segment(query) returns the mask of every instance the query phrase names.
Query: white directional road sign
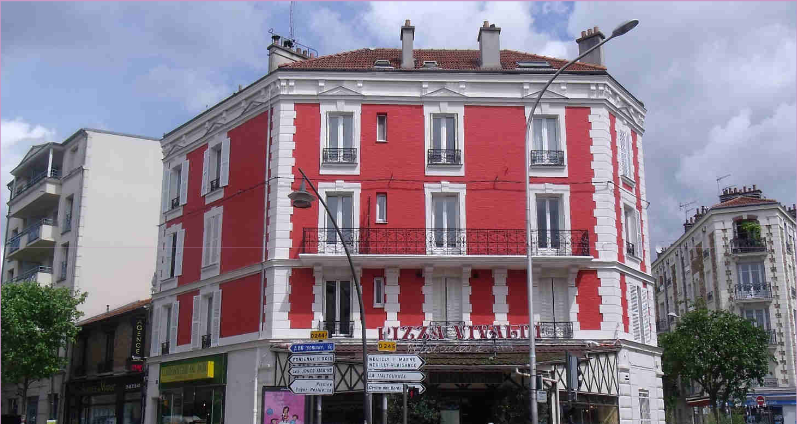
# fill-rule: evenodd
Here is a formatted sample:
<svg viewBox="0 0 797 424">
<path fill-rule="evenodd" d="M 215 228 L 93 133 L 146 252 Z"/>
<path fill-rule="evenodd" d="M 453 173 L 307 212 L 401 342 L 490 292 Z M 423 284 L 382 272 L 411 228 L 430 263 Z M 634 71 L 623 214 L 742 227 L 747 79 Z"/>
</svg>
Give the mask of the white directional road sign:
<svg viewBox="0 0 797 424">
<path fill-rule="evenodd" d="M 331 365 L 327 366 L 292 366 L 289 372 L 291 376 L 303 377 L 310 376 L 328 376 L 334 374 L 334 367 Z"/>
<path fill-rule="evenodd" d="M 335 352 L 335 344 L 330 342 L 324 342 L 322 343 L 306 343 L 294 344 L 290 345 L 289 350 L 293 353 L 306 353 L 329 352 Z"/>
<path fill-rule="evenodd" d="M 403 383 L 391 383 L 369 382 L 368 385 L 368 393 L 403 393 Z M 415 384 L 407 384 L 409 388 L 414 388 L 419 390 L 419 394 L 425 393 L 425 386 L 422 384 Z"/>
<path fill-rule="evenodd" d="M 378 354 L 374 355 L 368 355 L 368 370 L 419 370 L 425 363 L 425 361 L 417 355 L 395 354 Z"/>
<path fill-rule="evenodd" d="M 335 353 L 321 353 L 319 354 L 294 354 L 289 357 L 289 363 L 293 365 L 294 364 L 318 364 L 335 363 Z"/>
<path fill-rule="evenodd" d="M 424 380 L 426 376 L 423 372 L 417 371 L 368 371 L 368 381 L 409 382 L 420 382 Z"/>
<path fill-rule="evenodd" d="M 301 379 L 297 379 L 292 382 L 289 387 L 292 393 L 297 394 L 324 395 L 330 395 L 334 394 L 334 380 L 323 380 Z"/>
</svg>

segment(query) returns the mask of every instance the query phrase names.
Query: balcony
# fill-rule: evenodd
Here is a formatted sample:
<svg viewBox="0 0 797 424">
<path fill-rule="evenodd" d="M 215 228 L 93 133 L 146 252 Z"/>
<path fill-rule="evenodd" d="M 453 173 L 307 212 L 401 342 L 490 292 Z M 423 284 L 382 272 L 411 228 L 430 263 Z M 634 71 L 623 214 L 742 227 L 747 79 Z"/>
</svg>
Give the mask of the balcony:
<svg viewBox="0 0 797 424">
<path fill-rule="evenodd" d="M 554 150 L 531 150 L 531 166 L 564 166 L 564 151 Z"/>
<path fill-rule="evenodd" d="M 221 187 L 220 184 L 220 177 L 217 178 L 212 180 L 210 180 L 210 188 L 209 192 L 212 192 L 217 190 Z M 178 196 L 177 201 L 178 207 L 179 205 L 179 198 Z"/>
<path fill-rule="evenodd" d="M 352 321 L 320 321 L 318 330 L 324 330 L 328 331 L 330 337 L 343 337 L 350 338 L 353 336 L 354 322 Z"/>
<path fill-rule="evenodd" d="M 767 249 L 766 246 L 766 238 L 760 238 L 756 239 L 750 238 L 736 238 L 731 240 L 731 246 L 732 254 L 751 254 L 766 253 Z"/>
<path fill-rule="evenodd" d="M 58 205 L 61 189 L 60 170 L 56 169 L 52 169 L 49 173 L 45 171 L 39 173 L 30 178 L 27 182 L 22 183 L 18 183 L 11 195 L 9 202 L 9 213 L 11 217 L 20 218 L 33 215 L 42 214 L 46 211 L 54 209 Z"/>
<path fill-rule="evenodd" d="M 461 150 L 457 149 L 428 149 L 427 156 L 427 161 L 429 165 L 461 165 Z"/>
<path fill-rule="evenodd" d="M 178 196 L 179 197 L 172 198 L 170 202 L 170 209 L 168 210 L 172 210 L 178 208 L 180 205 L 180 197 Z"/>
<path fill-rule="evenodd" d="M 97 367 L 97 373 L 99 374 L 112 372 L 113 368 L 113 361 L 111 360 L 105 360 L 107 361 L 98 362 Z"/>
<path fill-rule="evenodd" d="M 536 329 L 537 338 L 546 339 L 573 339 L 573 324 L 570 322 L 537 322 Z"/>
<path fill-rule="evenodd" d="M 53 272 L 52 267 L 44 266 L 38 266 L 24 272 L 19 275 L 15 278 L 10 281 L 14 283 L 19 282 L 37 282 L 43 285 L 48 285 L 52 283 L 52 274 Z"/>
<path fill-rule="evenodd" d="M 657 334 L 662 333 L 668 332 L 670 331 L 670 327 L 669 322 L 666 318 L 662 320 L 657 320 L 656 323 L 656 328 Z"/>
<path fill-rule="evenodd" d="M 44 218 L 25 228 L 22 232 L 6 243 L 9 250 L 7 257 L 12 260 L 16 260 L 30 262 L 42 262 L 52 255 L 52 248 L 55 246 L 56 222 L 49 218 Z"/>
<path fill-rule="evenodd" d="M 735 297 L 737 302 L 750 302 L 771 301 L 772 295 L 771 286 L 768 284 L 737 284 L 735 292 Z"/>
<path fill-rule="evenodd" d="M 206 334 L 201 336 L 201 348 L 203 349 L 210 348 L 211 346 L 211 334 Z"/>
<path fill-rule="evenodd" d="M 631 256 L 636 257 L 638 256 L 635 253 L 635 244 L 630 242 L 626 241 L 626 253 Z"/>
<path fill-rule="evenodd" d="M 344 254 L 344 242 L 352 254 L 371 255 L 469 255 L 526 256 L 526 231 L 518 229 L 450 229 L 415 228 L 349 228 L 341 229 L 345 241 L 339 239 L 334 229 L 320 228 L 304 228 L 300 253 L 307 254 Z M 532 235 L 532 251 L 534 256 L 591 256 L 589 234 L 587 230 L 559 230 L 539 232 L 535 230 Z"/>
<path fill-rule="evenodd" d="M 323 157 L 322 159 L 324 164 L 355 164 L 357 161 L 357 148 L 323 148 Z"/>
<path fill-rule="evenodd" d="M 161 345 L 161 355 L 164 355 L 169 354 L 169 343 L 168 341 L 166 342 L 162 342 Z"/>
</svg>

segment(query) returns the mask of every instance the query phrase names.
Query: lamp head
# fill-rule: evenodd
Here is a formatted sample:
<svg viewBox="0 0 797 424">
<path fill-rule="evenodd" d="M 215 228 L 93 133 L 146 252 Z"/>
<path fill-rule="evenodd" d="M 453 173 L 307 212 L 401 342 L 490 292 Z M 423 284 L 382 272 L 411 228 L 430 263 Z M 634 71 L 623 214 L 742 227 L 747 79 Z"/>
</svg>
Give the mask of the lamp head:
<svg viewBox="0 0 797 424">
<path fill-rule="evenodd" d="M 612 35 L 614 37 L 620 36 L 628 32 L 638 25 L 639 21 L 636 19 L 632 19 L 620 25 L 613 30 Z"/>
<path fill-rule="evenodd" d="M 315 199 L 313 195 L 306 191 L 305 181 L 306 180 L 302 179 L 300 187 L 298 191 L 295 191 L 289 194 L 289 198 L 290 198 L 292 202 L 292 206 L 296 208 L 306 209 L 311 207 L 312 203 Z"/>
<path fill-rule="evenodd" d="M 680 318 L 679 315 L 678 315 L 673 312 L 671 312 L 667 314 L 669 315 L 667 316 L 675 318 Z"/>
</svg>

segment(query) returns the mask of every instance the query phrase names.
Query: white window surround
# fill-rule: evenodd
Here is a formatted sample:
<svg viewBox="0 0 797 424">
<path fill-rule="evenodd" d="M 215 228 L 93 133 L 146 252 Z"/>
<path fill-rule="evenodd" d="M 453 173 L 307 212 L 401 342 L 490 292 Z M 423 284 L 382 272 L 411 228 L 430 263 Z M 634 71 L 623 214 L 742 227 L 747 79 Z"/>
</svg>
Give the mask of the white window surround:
<svg viewBox="0 0 797 424">
<path fill-rule="evenodd" d="M 181 223 L 170 226 L 164 230 L 163 238 L 161 240 L 161 250 L 159 256 L 159 266 L 161 285 L 161 291 L 176 287 L 177 279 L 182 273 L 185 232 Z M 175 266 L 174 275 L 171 275 L 171 262 L 174 238 L 175 233 L 177 235 L 175 257 Z"/>
<path fill-rule="evenodd" d="M 319 174 L 324 175 L 360 175 L 361 149 L 361 101 L 357 100 L 344 100 L 320 100 L 320 107 L 319 159 Z M 354 164 L 323 163 L 323 150 L 327 145 L 328 127 L 328 118 L 330 114 L 337 114 L 351 113 L 353 118 L 352 121 L 352 148 L 357 149 L 357 158 Z"/>
<path fill-rule="evenodd" d="M 383 143 L 387 143 L 387 125 L 388 117 L 387 113 L 377 113 L 376 118 L 376 126 L 377 130 L 376 135 L 376 142 Z M 381 132 L 380 130 L 380 118 L 384 120 L 383 127 L 385 128 Z M 380 136 L 380 132 L 385 133 L 381 138 Z"/>
<path fill-rule="evenodd" d="M 386 297 L 385 290 L 385 286 L 386 286 L 384 277 L 374 277 L 374 290 L 373 307 L 378 308 L 383 308 L 386 302 L 385 301 Z"/>
<path fill-rule="evenodd" d="M 560 230 L 571 231 L 570 206 L 569 200 L 570 194 L 570 186 L 565 184 L 553 184 L 545 183 L 543 184 L 530 184 L 529 187 L 534 198 L 531 203 L 531 216 L 534 217 L 531 223 L 533 232 L 537 230 L 537 225 L 536 220 L 537 212 L 536 199 L 539 197 L 558 197 L 562 200 L 560 204 L 562 221 L 560 224 Z"/>
<path fill-rule="evenodd" d="M 650 310 L 656 306 L 651 306 L 655 301 L 655 295 L 651 293 L 650 287 L 643 287 L 642 283 L 632 278 L 626 273 L 627 297 L 628 300 L 627 311 L 629 318 L 629 336 L 634 340 L 641 343 L 650 343 L 652 338 L 650 322 Z M 634 310 L 635 305 L 639 310 Z M 640 322 L 640 316 L 643 320 Z M 638 324 L 638 330 L 635 328 Z M 637 294 L 638 289 L 639 298 Z"/>
<path fill-rule="evenodd" d="M 170 296 L 160 299 L 152 305 L 153 309 L 153 322 L 151 340 L 151 349 L 150 356 L 161 356 L 161 344 L 168 341 L 170 344 L 170 353 L 174 353 L 176 346 L 176 331 L 169 331 L 169 338 L 166 337 L 167 333 L 166 328 L 168 322 L 173 329 L 177 329 L 177 321 L 167 317 L 167 312 L 173 316 L 179 317 L 179 303 L 176 299 L 176 296 Z"/>
<path fill-rule="evenodd" d="M 221 250 L 223 243 L 223 207 L 217 206 L 205 212 L 203 222 L 202 266 L 201 271 L 201 278 L 202 280 L 219 275 L 220 269 Z M 216 248 L 207 253 L 207 255 L 213 255 L 206 261 L 206 250 L 210 247 L 208 238 L 213 236 L 212 224 L 209 224 L 209 220 L 214 216 L 219 216 L 218 229 L 218 238 Z"/>
<path fill-rule="evenodd" d="M 466 184 L 453 184 L 446 181 L 442 181 L 439 183 L 424 183 L 425 201 L 425 221 L 427 229 L 433 228 L 433 216 L 432 197 L 436 194 L 456 194 L 458 199 L 459 225 L 459 229 L 466 229 L 466 209 L 465 204 L 466 188 Z"/>
<path fill-rule="evenodd" d="M 167 221 L 181 216 L 183 211 L 183 207 L 187 202 L 187 198 L 189 167 L 189 162 L 184 155 L 173 158 L 168 161 L 164 161 L 164 168 L 162 184 L 162 213 L 164 213 Z M 173 187 L 172 177 L 178 167 L 180 170 L 180 188 Z M 173 194 L 179 195 L 179 206 L 175 208 L 171 208 L 171 199 L 178 196 L 172 196 L 173 189 L 177 192 Z"/>
<path fill-rule="evenodd" d="M 230 161 L 229 157 L 230 151 L 230 140 L 225 131 L 217 134 L 209 140 L 207 148 L 203 155 L 203 162 L 202 179 L 201 194 L 205 199 L 205 204 L 212 203 L 224 197 L 224 189 L 229 183 L 229 165 Z M 219 188 L 215 190 L 211 191 L 210 187 L 211 183 L 210 173 L 211 167 L 216 165 L 210 163 L 211 157 L 211 151 L 215 149 L 219 150 L 221 155 L 220 165 L 218 170 Z"/>
<path fill-rule="evenodd" d="M 220 314 L 221 304 L 221 291 L 218 284 L 211 284 L 200 288 L 200 293 L 193 297 L 194 307 L 192 313 L 192 324 L 191 343 L 192 349 L 202 349 L 202 335 L 211 334 L 211 347 L 219 346 L 219 329 L 216 325 L 220 323 L 220 317 L 217 317 L 212 309 L 217 309 L 216 313 Z M 209 299 L 212 308 L 209 311 Z"/>
<path fill-rule="evenodd" d="M 564 166 L 531 166 L 531 161 L 529 158 L 529 175 L 533 177 L 568 177 L 568 166 L 567 135 L 565 121 L 565 105 L 544 103 L 542 101 L 538 106 L 535 112 L 535 117 L 546 118 L 557 117 L 559 124 L 559 144 L 564 156 Z M 532 105 L 525 106 L 525 117 L 528 121 Z M 533 142 L 531 135 L 532 128 L 529 128 L 529 149 L 532 150 Z"/>
<path fill-rule="evenodd" d="M 633 187 L 635 186 L 635 169 L 634 164 L 633 141 L 631 130 L 624 119 L 617 117 L 615 120 L 615 135 L 616 141 L 618 170 L 621 180 Z M 624 174 L 623 151 L 621 132 L 627 133 L 627 141 L 626 152 L 628 164 L 628 175 Z"/>
<path fill-rule="evenodd" d="M 352 198 L 352 228 L 360 228 L 360 207 L 361 183 L 347 183 L 341 180 L 333 182 L 318 182 L 317 187 L 319 195 L 324 197 L 325 202 L 328 195 L 343 194 L 351 194 Z M 319 203 L 318 228 L 326 228 L 327 213 Z"/>
<path fill-rule="evenodd" d="M 378 223 L 383 223 L 381 224 L 387 223 L 387 193 L 376 193 L 376 218 L 375 222 Z M 380 206 L 380 199 L 383 199 L 382 203 Z"/>
<path fill-rule="evenodd" d="M 425 175 L 430 176 L 465 176 L 466 141 L 464 135 L 464 103 L 460 102 L 442 102 L 425 102 L 423 107 L 424 109 L 424 129 L 425 147 L 422 153 L 425 166 Z M 457 130 L 456 143 L 457 147 L 460 151 L 461 165 L 433 165 L 428 164 L 428 150 L 432 148 L 432 117 L 437 114 L 441 114 L 455 116 Z"/>
<path fill-rule="evenodd" d="M 636 198 L 634 194 L 621 186 L 619 191 L 620 193 L 621 216 L 622 222 L 619 228 L 624 242 L 631 240 L 626 232 L 625 224 L 626 214 L 626 207 L 636 212 L 637 238 L 637 242 L 635 246 L 635 256 L 625 254 L 625 245 L 617 247 L 623 249 L 624 257 L 628 259 L 626 264 L 635 269 L 639 269 L 644 249 L 642 241 L 641 215 L 636 207 Z"/>
</svg>

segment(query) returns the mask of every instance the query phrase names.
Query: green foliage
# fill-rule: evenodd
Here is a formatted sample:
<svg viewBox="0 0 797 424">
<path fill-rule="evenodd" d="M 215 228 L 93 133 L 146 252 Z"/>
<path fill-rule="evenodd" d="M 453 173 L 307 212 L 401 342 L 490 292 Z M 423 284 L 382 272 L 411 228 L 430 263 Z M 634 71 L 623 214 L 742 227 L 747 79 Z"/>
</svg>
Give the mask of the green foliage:
<svg viewBox="0 0 797 424">
<path fill-rule="evenodd" d="M 760 224 L 756 221 L 744 221 L 739 224 L 739 228 L 743 231 L 748 234 L 749 238 L 756 240 L 760 239 L 761 229 Z"/>
<path fill-rule="evenodd" d="M 419 424 L 437 424 L 440 419 L 440 408 L 438 405 L 441 401 L 439 394 L 436 390 L 430 389 L 422 395 L 418 395 L 408 398 L 408 423 Z M 399 394 L 397 395 L 392 395 L 388 397 L 388 422 L 393 423 L 403 423 L 403 395 Z"/>
<path fill-rule="evenodd" d="M 674 332 L 661 334 L 659 344 L 663 349 L 662 360 L 664 374 L 673 381 L 679 377 L 683 380 L 697 382 L 710 399 L 713 406 L 717 400 L 726 402 L 730 399 L 744 399 L 752 381 L 762 385 L 763 377 L 767 374 L 769 361 L 775 359 L 768 352 L 769 335 L 765 330 L 756 327 L 749 321 L 728 311 L 709 311 L 703 307 L 699 308 L 683 315 Z M 719 420 L 716 409 L 714 420 Z"/>
<path fill-rule="evenodd" d="M 29 382 L 49 377 L 66 365 L 66 359 L 58 355 L 59 348 L 66 348 L 67 344 L 73 342 L 79 330 L 75 323 L 83 314 L 76 309 L 86 299 L 86 294 L 73 294 L 69 289 L 41 286 L 35 282 L 3 284 L 1 301 L 2 319 L 2 379 L 4 383 L 22 383 L 26 392 Z"/>
<path fill-rule="evenodd" d="M 529 391 L 509 386 L 503 386 L 495 391 L 495 400 L 493 404 L 492 416 L 496 424 L 526 424 L 530 415 L 529 410 Z M 543 417 L 544 407 L 538 407 L 538 417 L 540 422 L 547 422 L 546 417 Z"/>
</svg>

